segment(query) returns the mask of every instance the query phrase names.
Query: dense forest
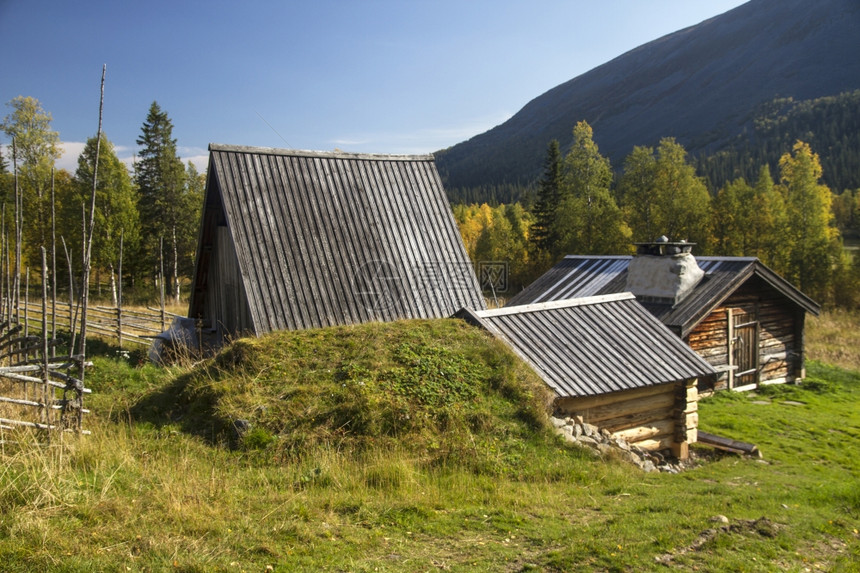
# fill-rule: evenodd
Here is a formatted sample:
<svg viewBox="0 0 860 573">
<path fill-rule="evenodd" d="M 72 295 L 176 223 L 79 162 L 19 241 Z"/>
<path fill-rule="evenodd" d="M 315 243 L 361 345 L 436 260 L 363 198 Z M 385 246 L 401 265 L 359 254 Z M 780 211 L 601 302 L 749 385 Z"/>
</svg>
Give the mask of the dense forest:
<svg viewBox="0 0 860 573">
<path fill-rule="evenodd" d="M 621 164 L 613 166 L 597 147 L 592 127 L 583 120 L 572 129 L 571 144 L 563 149 L 557 140 L 548 141 L 541 179 L 528 186 L 505 185 L 466 190 L 448 190 L 466 249 L 480 271 L 480 262 L 503 262 L 507 271 L 506 291 L 487 294 L 508 295 L 531 282 L 566 254 L 630 254 L 633 242 L 653 240 L 661 235 L 696 243 L 696 254 L 755 256 L 821 303 L 849 308 L 860 306 L 860 257 L 852 258 L 842 239 L 860 237 L 860 159 L 857 154 L 860 92 L 805 102 L 777 99 L 750 116 L 750 132 L 733 147 L 704 158 L 693 158 L 674 138 L 665 138 L 653 147 L 637 145 Z M 154 297 L 161 285 L 179 301 L 183 286 L 192 274 L 205 177 L 178 158 L 169 115 L 154 101 L 142 124 L 137 159 L 131 168 L 119 161 L 107 136 L 89 138 L 74 174 L 53 168 L 59 153 L 59 135 L 50 128 L 51 117 L 34 98 L 18 97 L 7 104 L 12 109 L 0 126 L 11 143 L 0 157 L 0 196 L 2 200 L 2 267 L 38 272 L 39 250 L 45 246 L 61 285 L 70 277 L 81 277 L 81 238 L 93 232 L 92 262 L 95 285 L 105 285 L 113 295 L 117 279 L 137 291 L 140 298 Z M 96 193 L 92 229 L 87 229 L 87 205 Z M 119 278 L 120 246 L 125 261 Z M 826 154 L 819 154 L 818 144 L 826 147 Z"/>
<path fill-rule="evenodd" d="M 58 290 L 69 291 L 69 276 L 78 284 L 72 290 L 79 293 L 83 259 L 89 259 L 95 288 L 101 290 L 104 284 L 115 302 L 117 280 L 122 280 L 132 295 L 144 300 L 155 297 L 161 285 L 178 302 L 183 282 L 192 274 L 205 179 L 190 162 L 184 166 L 177 154 L 172 122 L 157 102 L 153 102 L 141 127 L 137 158 L 131 169 L 118 159 L 112 144 L 105 134 L 88 138 L 74 174 L 54 167 L 61 154 L 59 134 L 51 128 L 52 117 L 35 98 L 19 96 L 6 104 L 11 110 L 0 124 L 0 128 L 9 140 L 5 155 L 0 154 L 0 198 L 2 202 L 2 269 L 17 269 L 38 276 L 41 269 L 41 248 L 47 250 L 49 271 L 57 277 Z M 89 257 L 82 247 L 91 234 L 92 240 Z"/>
<path fill-rule="evenodd" d="M 573 144 L 565 155 L 555 139 L 548 144 L 543 174 L 533 195 L 527 195 L 528 201 L 503 204 L 458 204 L 453 207 L 468 253 L 477 266 L 488 261 L 508 261 L 510 274 L 507 283 L 509 294 L 530 283 L 566 254 L 631 254 L 633 242 L 651 241 L 662 235 L 696 243 L 695 252 L 702 255 L 755 256 L 813 298 L 827 305 L 855 308 L 860 304 L 860 259 L 844 248 L 843 236 L 860 236 L 860 190 L 830 191 L 820 157 L 809 143 L 798 139 L 778 157 L 773 170 L 767 162 L 756 166 L 750 177 L 736 176 L 712 193 L 705 178 L 697 174 L 694 162 L 673 138 L 665 138 L 655 147 L 635 147 L 617 173 L 595 144 L 591 126 L 581 121 L 573 129 Z"/>
<path fill-rule="evenodd" d="M 818 152 L 823 170 L 823 182 L 836 192 L 860 188 L 860 90 L 801 102 L 788 98 L 777 98 L 762 105 L 752 114 L 746 129 L 731 142 L 715 153 L 698 155 L 695 162 L 699 173 L 707 179 L 714 190 L 719 189 L 735 178 L 754 179 L 761 166 L 768 165 L 772 171 L 776 170 L 780 157 L 798 140 L 803 140 Z"/>
<path fill-rule="evenodd" d="M 702 135 L 686 147 L 699 150 L 689 154 L 698 175 L 704 178 L 712 195 L 730 181 L 739 177 L 749 180 L 755 179 L 761 166 L 766 165 L 775 173 L 780 158 L 798 139 L 808 143 L 817 153 L 824 172 L 822 181 L 836 193 L 860 188 L 860 90 L 827 97 L 797 101 L 791 98 L 776 98 L 761 105 L 750 114 L 741 133 L 717 149 L 708 146 L 708 134 Z M 493 205 L 523 201 L 530 202 L 537 188 L 537 178 L 517 183 L 486 184 L 469 187 L 452 187 L 448 185 L 445 171 L 440 169 L 450 201 L 454 204 L 463 203 L 486 203 Z M 613 166 L 616 176 L 620 176 L 623 163 Z M 568 140 L 561 140 L 561 147 L 566 148 Z"/>
</svg>

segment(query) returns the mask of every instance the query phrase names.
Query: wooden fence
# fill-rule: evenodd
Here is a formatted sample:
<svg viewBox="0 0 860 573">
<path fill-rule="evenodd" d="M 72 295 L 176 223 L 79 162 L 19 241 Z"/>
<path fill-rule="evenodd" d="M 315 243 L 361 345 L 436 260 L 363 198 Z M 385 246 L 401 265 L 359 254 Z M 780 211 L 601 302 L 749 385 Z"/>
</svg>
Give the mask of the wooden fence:
<svg viewBox="0 0 860 573">
<path fill-rule="evenodd" d="M 51 306 L 45 300 L 35 304 L 26 300 L 19 303 L 10 317 L 0 323 L 0 444 L 7 443 L 11 432 L 22 429 L 73 431 L 87 433 L 82 427 L 82 416 L 89 411 L 83 407 L 83 397 L 91 391 L 84 386 L 84 369 L 91 364 L 79 355 L 57 356 L 58 344 L 57 333 L 61 331 L 72 333 L 80 328 L 80 309 L 73 305 L 57 305 L 56 312 L 51 312 Z M 176 315 L 163 310 L 148 308 L 144 310 L 91 306 L 87 309 L 87 332 L 117 341 L 121 349 L 128 344 L 148 346 L 156 334 L 165 330 Z M 7 309 L 7 301 L 0 301 L 0 309 Z M 50 439 L 50 431 L 43 434 Z"/>
<path fill-rule="evenodd" d="M 114 340 L 122 349 L 127 343 L 139 346 L 149 346 L 155 336 L 168 328 L 175 317 L 179 315 L 155 308 L 133 309 L 91 305 L 87 312 L 87 332 Z M 81 314 L 78 307 L 65 304 L 57 304 L 56 313 L 52 313 L 50 305 L 46 307 L 48 328 L 52 334 L 64 330 L 68 332 L 79 328 Z M 41 329 L 42 319 L 42 303 L 22 302 L 18 311 L 18 321 L 27 328 Z"/>
<path fill-rule="evenodd" d="M 91 391 L 84 387 L 83 371 L 89 364 L 80 356 L 55 356 L 56 341 L 49 338 L 47 326 L 43 322 L 37 336 L 28 334 L 25 326 L 12 320 L 5 320 L 0 325 L 0 443 L 7 443 L 7 433 L 23 428 L 82 432 L 82 415 L 89 412 L 83 406 L 83 396 Z"/>
</svg>

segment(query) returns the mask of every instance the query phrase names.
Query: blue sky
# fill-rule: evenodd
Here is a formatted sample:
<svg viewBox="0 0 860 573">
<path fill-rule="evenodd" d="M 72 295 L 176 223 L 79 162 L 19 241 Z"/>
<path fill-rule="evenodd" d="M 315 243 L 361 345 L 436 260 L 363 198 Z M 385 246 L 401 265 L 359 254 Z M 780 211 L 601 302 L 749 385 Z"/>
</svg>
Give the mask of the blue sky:
<svg viewBox="0 0 860 573">
<path fill-rule="evenodd" d="M 50 114 L 67 152 L 57 165 L 73 171 L 83 142 L 97 131 L 99 87 L 102 65 L 107 64 L 104 129 L 122 159 L 130 163 L 149 105 L 156 100 L 172 119 L 181 157 L 205 168 L 208 143 L 400 154 L 429 153 L 458 143 L 498 125 L 540 94 L 644 43 L 740 6 L 744 0 L 571 0 L 567 1 L 457 0 L 340 0 L 270 1 L 94 0 L 88 1 L 0 0 L 0 103 L 21 95 L 36 97 Z M 0 118 L 12 110 L 3 104 Z"/>
</svg>

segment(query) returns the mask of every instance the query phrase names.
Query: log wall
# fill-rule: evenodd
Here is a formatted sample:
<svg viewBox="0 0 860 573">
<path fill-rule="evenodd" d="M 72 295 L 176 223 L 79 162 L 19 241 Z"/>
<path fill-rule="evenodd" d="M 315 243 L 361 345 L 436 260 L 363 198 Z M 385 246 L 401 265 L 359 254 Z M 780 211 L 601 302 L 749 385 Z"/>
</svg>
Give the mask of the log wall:
<svg viewBox="0 0 860 573">
<path fill-rule="evenodd" d="M 776 290 L 754 276 L 717 308 L 688 335 L 686 341 L 695 351 L 713 366 L 726 372 L 713 386 L 717 390 L 735 386 L 732 369 L 736 364 L 733 342 L 729 340 L 729 317 L 746 314 L 759 323 L 758 363 L 759 369 L 757 379 L 753 382 L 765 384 L 797 381 L 803 377 L 803 334 L 805 315 L 803 311 Z"/>
<path fill-rule="evenodd" d="M 578 416 L 585 422 L 607 430 L 613 435 L 645 450 L 656 450 L 671 449 L 676 456 L 683 459 L 688 455 L 688 444 L 696 441 L 698 420 L 696 379 L 581 398 L 561 398 L 556 401 L 556 409 L 568 416 Z"/>
</svg>

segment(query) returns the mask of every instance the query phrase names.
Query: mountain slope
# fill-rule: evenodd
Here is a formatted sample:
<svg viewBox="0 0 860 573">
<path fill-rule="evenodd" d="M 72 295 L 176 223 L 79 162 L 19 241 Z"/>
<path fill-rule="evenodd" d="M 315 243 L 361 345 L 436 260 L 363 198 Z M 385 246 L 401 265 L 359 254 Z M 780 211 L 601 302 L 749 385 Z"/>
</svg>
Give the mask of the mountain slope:
<svg viewBox="0 0 860 573">
<path fill-rule="evenodd" d="M 655 145 L 661 137 L 673 136 L 691 152 L 715 150 L 743 131 L 757 106 L 778 96 L 809 99 L 860 88 L 860 3 L 855 0 L 753 0 L 735 9 L 644 45 L 540 95 L 502 125 L 436 154 L 437 164 L 449 188 L 529 182 L 539 175 L 547 143 L 554 138 L 568 145 L 575 122 L 585 119 L 594 127 L 594 139 L 617 168 L 635 145 Z"/>
</svg>

